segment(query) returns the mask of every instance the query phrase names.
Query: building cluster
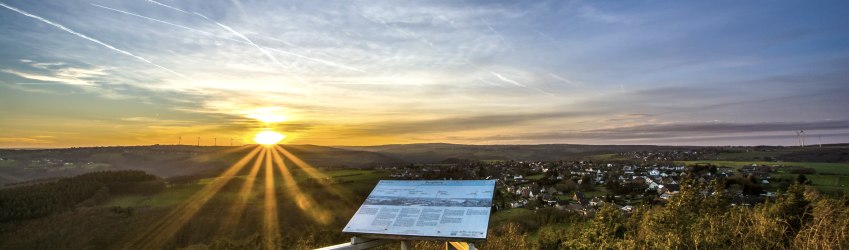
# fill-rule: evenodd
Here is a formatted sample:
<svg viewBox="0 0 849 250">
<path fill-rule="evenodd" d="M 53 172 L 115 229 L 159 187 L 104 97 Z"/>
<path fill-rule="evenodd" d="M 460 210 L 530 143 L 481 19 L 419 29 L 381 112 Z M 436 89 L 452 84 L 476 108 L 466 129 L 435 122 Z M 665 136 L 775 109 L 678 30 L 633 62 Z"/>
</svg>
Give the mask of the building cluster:
<svg viewBox="0 0 849 250">
<path fill-rule="evenodd" d="M 381 168 L 390 172 L 393 179 L 497 179 L 497 193 L 493 203 L 494 209 L 553 207 L 589 215 L 605 203 L 611 203 L 621 208 L 623 212 L 629 212 L 637 204 L 662 204 L 679 194 L 683 180 L 688 179 L 706 186 L 719 179 L 728 186 L 723 193 L 714 192 L 704 195 L 726 195 L 732 204 L 748 206 L 762 201 L 773 194 L 766 191 L 771 183 L 771 173 L 775 170 L 775 166 L 750 166 L 736 168 L 700 165 L 689 166 L 668 161 L 670 155 L 677 160 L 683 156 L 702 154 L 696 151 L 681 151 L 656 154 L 641 152 L 626 155 L 640 156 L 639 160 L 626 161 L 616 160 L 538 162 L 532 161 L 493 161 L 489 162 L 473 161 L 454 164 L 435 164 L 396 166 Z M 642 161 L 650 158 L 658 161 Z"/>
</svg>

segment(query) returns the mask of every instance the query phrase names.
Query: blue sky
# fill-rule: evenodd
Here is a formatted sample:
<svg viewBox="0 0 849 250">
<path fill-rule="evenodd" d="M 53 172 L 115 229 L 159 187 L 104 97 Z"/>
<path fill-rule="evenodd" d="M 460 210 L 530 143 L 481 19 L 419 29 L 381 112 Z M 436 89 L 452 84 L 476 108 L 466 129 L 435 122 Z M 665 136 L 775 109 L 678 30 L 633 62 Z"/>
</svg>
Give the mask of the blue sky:
<svg viewBox="0 0 849 250">
<path fill-rule="evenodd" d="M 0 14 L 0 147 L 39 147 L 175 143 L 179 137 L 201 137 L 206 145 L 215 137 L 247 142 L 255 132 L 271 128 L 287 135 L 286 142 L 331 145 L 438 142 L 486 144 L 569 143 L 604 144 L 747 145 L 771 144 L 796 145 L 795 129 L 805 129 L 809 143 L 849 142 L 849 1 L 718 1 L 696 2 L 668 1 L 502 1 L 48 1 L 1 1 Z"/>
</svg>

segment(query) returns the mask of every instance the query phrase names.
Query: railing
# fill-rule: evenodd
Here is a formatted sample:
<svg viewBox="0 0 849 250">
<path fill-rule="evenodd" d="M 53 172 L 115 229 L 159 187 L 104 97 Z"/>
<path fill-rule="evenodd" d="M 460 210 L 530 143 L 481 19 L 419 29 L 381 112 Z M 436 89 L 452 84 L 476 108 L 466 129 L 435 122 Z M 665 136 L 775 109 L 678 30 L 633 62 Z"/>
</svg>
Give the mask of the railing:
<svg viewBox="0 0 849 250">
<path fill-rule="evenodd" d="M 358 237 L 351 237 L 351 242 L 315 249 L 318 250 L 355 250 L 366 249 L 400 241 L 401 243 L 401 250 L 411 250 L 410 241 L 408 240 L 377 239 Z M 474 250 L 476 249 L 473 243 L 461 242 L 446 242 L 446 250 Z"/>
</svg>

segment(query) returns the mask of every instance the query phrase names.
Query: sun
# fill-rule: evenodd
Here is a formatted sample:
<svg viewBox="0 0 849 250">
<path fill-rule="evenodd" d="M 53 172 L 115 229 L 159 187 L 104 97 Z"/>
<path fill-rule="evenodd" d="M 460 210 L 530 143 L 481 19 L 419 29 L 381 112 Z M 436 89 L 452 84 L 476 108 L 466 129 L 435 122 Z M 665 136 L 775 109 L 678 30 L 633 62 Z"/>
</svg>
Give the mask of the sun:
<svg viewBox="0 0 849 250">
<path fill-rule="evenodd" d="M 264 131 L 257 133 L 253 138 L 256 143 L 264 145 L 271 145 L 276 144 L 280 141 L 286 137 L 286 136 L 277 132 L 273 131 Z"/>
</svg>

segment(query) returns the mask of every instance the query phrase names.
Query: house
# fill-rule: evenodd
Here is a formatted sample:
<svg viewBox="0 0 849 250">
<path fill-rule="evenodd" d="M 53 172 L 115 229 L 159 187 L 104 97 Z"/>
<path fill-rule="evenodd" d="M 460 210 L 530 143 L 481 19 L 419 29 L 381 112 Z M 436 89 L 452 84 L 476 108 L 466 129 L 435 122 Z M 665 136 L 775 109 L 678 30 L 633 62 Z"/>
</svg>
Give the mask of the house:
<svg viewBox="0 0 849 250">
<path fill-rule="evenodd" d="M 585 197 L 584 193 L 580 192 L 575 192 L 572 198 L 576 201 L 582 206 L 586 206 L 589 205 L 589 200 Z"/>
<path fill-rule="evenodd" d="M 650 182 L 649 182 L 647 190 L 656 190 L 658 189 L 660 185 L 653 181 L 652 181 Z"/>
<path fill-rule="evenodd" d="M 525 189 L 523 189 L 521 195 L 525 198 L 534 198 L 536 196 L 531 189 L 527 188 Z"/>
<path fill-rule="evenodd" d="M 659 185 L 658 193 L 662 194 L 666 193 L 671 194 L 678 194 L 676 193 L 680 192 L 680 185 L 678 184 L 665 184 L 663 185 Z"/>
<path fill-rule="evenodd" d="M 595 197 L 589 201 L 589 205 L 595 207 L 603 205 L 605 202 L 601 199 L 597 198 L 599 197 Z"/>
<path fill-rule="evenodd" d="M 657 176 L 661 174 L 659 170 L 657 169 L 653 169 L 649 171 L 649 175 L 653 176 Z"/>
</svg>

